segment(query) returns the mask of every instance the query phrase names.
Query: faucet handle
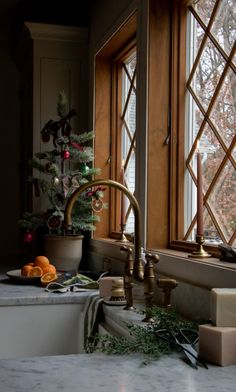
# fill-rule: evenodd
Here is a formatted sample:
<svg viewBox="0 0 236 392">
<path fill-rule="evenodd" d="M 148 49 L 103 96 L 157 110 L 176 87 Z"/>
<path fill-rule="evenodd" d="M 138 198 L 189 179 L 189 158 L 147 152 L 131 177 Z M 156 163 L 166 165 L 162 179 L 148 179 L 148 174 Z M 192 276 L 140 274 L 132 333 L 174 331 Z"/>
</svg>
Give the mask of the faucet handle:
<svg viewBox="0 0 236 392">
<path fill-rule="evenodd" d="M 127 303 L 124 309 L 129 310 L 130 310 L 134 309 L 133 304 L 133 300 L 132 291 L 133 285 L 132 281 L 134 265 L 134 261 L 132 255 L 133 250 L 131 247 L 123 245 L 120 248 L 121 253 L 127 254 L 125 262 L 124 275 L 124 282 L 125 296 Z"/>
<path fill-rule="evenodd" d="M 178 286 L 178 282 L 174 279 L 168 278 L 161 278 L 157 279 L 157 287 L 161 288 L 163 292 L 164 296 L 163 307 L 168 308 L 172 307 L 171 306 L 171 291 L 177 287 Z"/>
<path fill-rule="evenodd" d="M 143 321 L 146 322 L 152 322 L 154 321 L 151 315 L 151 309 L 153 305 L 154 288 L 155 282 L 155 277 L 154 268 L 153 264 L 158 262 L 159 261 L 159 257 L 150 253 L 146 253 L 145 256 L 146 263 L 144 266 L 144 292 L 146 307 L 146 316 Z"/>
<path fill-rule="evenodd" d="M 127 259 L 129 259 L 133 251 L 133 249 L 131 247 L 123 245 L 123 246 L 120 247 L 120 251 L 122 254 L 126 254 L 127 252 Z"/>
<path fill-rule="evenodd" d="M 157 264 L 159 261 L 159 256 L 154 254 L 148 253 L 146 253 L 145 256 L 145 258 L 147 262 L 147 264 L 150 264 L 151 262 L 155 264 Z"/>
</svg>

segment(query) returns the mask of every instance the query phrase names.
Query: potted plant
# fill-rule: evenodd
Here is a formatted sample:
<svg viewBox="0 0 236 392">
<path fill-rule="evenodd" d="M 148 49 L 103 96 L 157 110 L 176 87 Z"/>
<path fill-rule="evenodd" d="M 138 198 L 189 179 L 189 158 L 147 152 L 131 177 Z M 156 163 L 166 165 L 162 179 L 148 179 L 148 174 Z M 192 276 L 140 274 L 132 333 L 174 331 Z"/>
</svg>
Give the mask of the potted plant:
<svg viewBox="0 0 236 392">
<path fill-rule="evenodd" d="M 49 120 L 41 131 L 41 136 L 44 143 L 48 143 L 52 148 L 36 154 L 29 163 L 34 170 L 38 175 L 34 175 L 28 179 L 32 184 L 35 196 L 42 198 L 43 211 L 31 212 L 25 212 L 19 222 L 19 224 L 23 231 L 23 241 L 26 243 L 31 243 L 39 228 L 43 228 L 44 236 L 44 253 L 57 268 L 59 270 L 78 270 L 79 265 L 82 255 L 82 241 L 84 232 L 91 231 L 95 229 L 94 223 L 99 220 L 99 216 L 93 213 L 93 202 L 95 202 L 96 208 L 96 213 L 103 205 L 101 198 L 103 195 L 103 189 L 90 190 L 80 196 L 74 206 L 72 217 L 72 223 L 73 227 L 72 232 L 68 233 L 63 226 L 65 207 L 70 196 L 74 192 L 76 188 L 90 180 L 92 176 L 98 174 L 100 170 L 92 167 L 92 163 L 94 159 L 93 149 L 91 142 L 94 136 L 93 132 L 85 132 L 79 135 L 72 132 L 72 128 L 70 124 L 71 118 L 76 115 L 75 110 L 68 110 L 67 100 L 65 95 L 62 91 L 59 95 L 57 107 L 58 120 Z"/>
</svg>

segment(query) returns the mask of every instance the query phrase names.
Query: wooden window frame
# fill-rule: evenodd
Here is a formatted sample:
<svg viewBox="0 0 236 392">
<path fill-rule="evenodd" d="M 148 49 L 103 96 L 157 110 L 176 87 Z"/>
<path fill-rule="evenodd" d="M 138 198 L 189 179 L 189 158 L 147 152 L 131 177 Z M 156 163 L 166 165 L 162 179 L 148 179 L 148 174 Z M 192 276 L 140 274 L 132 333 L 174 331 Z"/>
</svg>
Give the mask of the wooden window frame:
<svg viewBox="0 0 236 392">
<path fill-rule="evenodd" d="M 129 58 L 136 48 L 136 39 L 133 39 L 121 49 L 112 60 L 112 92 L 111 123 L 112 121 L 111 128 L 111 179 L 121 182 L 122 152 L 121 134 L 122 124 L 121 114 L 122 112 L 122 84 L 123 70 L 122 63 Z M 120 214 L 121 208 L 120 201 L 121 203 L 120 192 L 113 191 L 110 202 L 112 210 L 114 211 L 113 219 L 110 223 L 110 238 L 119 238 L 121 218 Z"/>
<path fill-rule="evenodd" d="M 162 7 L 154 0 L 149 1 L 149 42 L 148 95 L 149 99 L 148 108 L 148 150 L 147 183 L 148 196 L 147 211 L 147 247 L 153 250 L 170 248 L 191 253 L 195 248 L 195 243 L 181 240 L 184 236 L 184 175 L 185 171 L 184 146 L 185 128 L 186 60 L 186 24 L 189 1 L 162 2 Z M 214 257 L 219 255 L 218 246 L 210 245 L 205 247 Z"/>
<path fill-rule="evenodd" d="M 175 249 L 191 253 L 195 248 L 195 243 L 181 240 L 184 236 L 184 174 L 185 170 L 184 151 L 184 144 L 185 122 L 185 88 L 186 77 L 185 70 L 186 48 L 186 21 L 189 1 L 162 1 L 161 4 L 155 0 L 149 0 L 149 16 L 148 21 L 149 33 L 147 51 L 148 60 L 147 65 L 147 107 L 143 110 L 147 110 L 146 125 L 147 151 L 146 188 L 147 192 L 146 203 L 146 248 L 151 250 L 164 249 Z M 101 178 L 119 179 L 120 159 L 111 148 L 111 140 L 114 136 L 117 118 L 112 120 L 111 112 L 117 109 L 112 106 L 112 83 L 116 82 L 112 68 L 112 61 L 125 44 L 132 41 L 136 37 L 137 21 L 137 16 L 135 12 L 120 28 L 95 56 L 95 119 L 94 123 L 95 135 L 95 166 L 101 168 L 102 172 Z M 116 231 L 119 220 L 118 200 L 114 206 L 114 189 L 107 189 L 105 199 L 109 204 L 109 210 L 102 210 L 101 221 L 94 235 L 95 238 L 108 238 Z M 214 256 L 219 256 L 218 247 L 212 245 L 205 248 Z M 111 156 L 115 160 L 116 164 L 111 163 Z M 137 100 L 141 99 L 137 95 Z"/>
<path fill-rule="evenodd" d="M 195 248 L 195 244 L 189 241 L 181 240 L 184 236 L 184 175 L 185 169 L 184 150 L 184 144 L 179 141 L 184 140 L 185 126 L 185 106 L 186 84 L 186 23 L 188 8 L 192 2 L 183 0 L 174 2 L 172 12 L 172 57 L 171 72 L 172 76 L 171 81 L 171 112 L 172 126 L 171 149 L 171 158 L 170 175 L 171 181 L 170 185 L 171 189 L 170 216 L 170 248 L 182 251 L 192 252 Z M 217 245 L 210 245 L 206 244 L 205 249 L 215 257 L 219 257 L 220 253 Z M 218 49 L 220 45 L 216 45 Z"/>
<path fill-rule="evenodd" d="M 94 122 L 95 136 L 94 146 L 95 154 L 95 160 L 94 165 L 101 168 L 101 175 L 95 178 L 108 178 L 116 180 L 120 180 L 119 175 L 120 175 L 121 159 L 119 153 L 121 146 L 116 138 L 117 128 L 117 115 L 113 115 L 117 112 L 116 104 L 121 105 L 112 94 L 116 94 L 114 86 L 117 84 L 117 75 L 114 71 L 114 59 L 117 59 L 118 54 L 124 54 L 132 48 L 136 39 L 137 19 L 137 15 L 135 11 L 120 27 L 105 44 L 95 57 L 95 83 L 94 87 L 95 101 L 94 100 L 95 112 Z M 104 202 L 108 203 L 109 208 L 101 211 L 101 223 L 96 223 L 96 230 L 93 235 L 93 238 L 118 238 L 119 234 L 116 232 L 120 218 L 120 199 L 117 192 L 114 188 L 110 188 L 105 191 Z M 116 143 L 113 143 L 114 139 L 119 143 L 114 147 Z"/>
<path fill-rule="evenodd" d="M 171 59 L 170 55 L 171 41 L 171 1 L 162 1 L 161 5 L 156 0 L 149 0 L 149 41 L 148 56 L 149 60 L 148 67 L 148 105 L 147 128 L 147 212 L 147 249 L 168 248 L 170 243 L 170 202 L 171 198 L 170 191 L 170 174 L 169 165 L 171 149 L 170 146 L 170 123 L 169 119 L 170 109 L 170 71 Z"/>
</svg>

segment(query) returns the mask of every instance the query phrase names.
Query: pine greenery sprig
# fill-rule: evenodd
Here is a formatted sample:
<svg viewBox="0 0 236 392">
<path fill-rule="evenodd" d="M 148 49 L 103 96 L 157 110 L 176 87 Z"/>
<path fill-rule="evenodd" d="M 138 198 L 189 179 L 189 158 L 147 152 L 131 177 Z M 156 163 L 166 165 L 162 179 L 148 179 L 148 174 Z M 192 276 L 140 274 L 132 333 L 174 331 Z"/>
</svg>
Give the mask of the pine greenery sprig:
<svg viewBox="0 0 236 392">
<path fill-rule="evenodd" d="M 169 354 L 178 350 L 175 345 L 171 345 L 166 341 L 157 338 L 153 331 L 160 329 L 166 329 L 175 332 L 182 328 L 198 331 L 198 323 L 193 321 L 189 321 L 182 318 L 173 310 L 169 309 L 165 309 L 155 306 L 150 310 L 151 314 L 154 319 L 154 323 L 150 324 L 142 324 L 126 323 L 127 328 L 131 337 L 118 337 L 107 335 L 96 334 L 89 338 L 86 350 L 88 352 L 101 352 L 109 354 L 114 354 L 121 355 L 135 353 L 143 354 L 147 359 L 157 359 L 164 355 Z"/>
<path fill-rule="evenodd" d="M 41 160 L 43 159 L 47 160 L 51 162 L 52 161 L 57 159 L 55 158 L 57 158 L 59 154 L 58 154 L 57 150 L 52 150 L 54 151 L 49 151 L 39 152 L 35 154 L 35 158 L 39 159 L 37 160 Z"/>
<path fill-rule="evenodd" d="M 70 137 L 71 141 L 80 144 L 84 144 L 88 142 L 89 142 L 94 139 L 94 132 L 90 131 L 89 132 L 85 132 L 78 135 L 73 133 Z"/>
<path fill-rule="evenodd" d="M 92 162 L 94 158 L 93 149 L 89 147 L 83 148 L 85 149 L 81 151 L 69 146 L 67 149 L 70 153 L 71 160 L 73 161 L 73 160 L 82 162 L 87 163 Z"/>
<path fill-rule="evenodd" d="M 20 226 L 26 230 L 34 229 L 44 224 L 44 217 L 40 214 L 36 214 L 28 212 L 25 212 L 23 215 L 22 220 L 21 218 L 18 222 Z"/>
</svg>

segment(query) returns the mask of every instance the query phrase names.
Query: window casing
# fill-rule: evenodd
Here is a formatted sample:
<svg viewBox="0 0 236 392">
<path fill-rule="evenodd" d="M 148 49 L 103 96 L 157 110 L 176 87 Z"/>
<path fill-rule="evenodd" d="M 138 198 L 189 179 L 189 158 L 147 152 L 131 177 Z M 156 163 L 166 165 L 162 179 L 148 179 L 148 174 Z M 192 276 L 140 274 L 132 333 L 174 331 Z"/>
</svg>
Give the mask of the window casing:
<svg viewBox="0 0 236 392">
<path fill-rule="evenodd" d="M 132 194 L 135 194 L 135 164 L 136 142 L 136 69 L 137 71 L 136 49 L 134 41 L 124 47 L 120 53 L 115 57 L 113 65 L 113 82 L 112 86 L 113 92 L 112 94 L 113 100 L 112 106 L 113 110 L 111 115 L 113 119 L 113 124 L 111 144 L 112 156 L 116 156 L 116 159 L 112 161 L 112 165 L 115 169 L 111 171 L 116 174 L 115 180 L 119 181 L 123 181 Z M 125 233 L 134 233 L 134 215 L 130 204 L 127 197 L 123 196 L 122 198 L 125 222 Z M 121 216 L 119 208 L 119 196 L 116 191 L 115 195 L 116 199 L 117 217 L 117 223 L 115 226 L 115 232 L 120 232 Z M 124 172 L 121 179 L 121 169 Z"/>
<path fill-rule="evenodd" d="M 101 168 L 101 178 L 109 178 L 121 182 L 122 153 L 122 138 L 121 134 L 124 123 L 122 114 L 127 112 L 123 110 L 124 103 L 122 100 L 122 75 L 124 75 L 125 65 L 127 61 L 135 51 L 135 42 L 137 23 L 137 16 L 135 11 L 112 36 L 95 56 L 95 84 L 94 88 L 95 98 L 95 110 L 94 127 L 96 135 L 94 144 L 95 152 L 95 165 Z M 109 208 L 102 211 L 100 215 L 101 219 L 94 234 L 94 238 L 116 238 L 120 236 L 121 211 L 121 194 L 113 188 L 108 188 L 105 193 L 104 201 L 108 203 Z M 131 93 L 134 90 L 135 80 L 131 89 Z M 127 208 L 126 215 L 128 219 L 128 204 L 126 204 Z"/>
<path fill-rule="evenodd" d="M 202 116 L 204 112 L 196 102 L 195 96 L 188 93 L 189 106 L 193 108 L 192 116 L 186 117 L 185 109 L 186 105 L 186 40 L 187 16 L 188 8 L 185 1 L 168 2 L 163 1 L 161 5 L 154 0 L 149 0 L 149 40 L 147 48 L 148 64 L 147 68 L 148 90 L 148 106 L 140 108 L 147 111 L 146 131 L 147 141 L 147 151 L 142 151 L 146 155 L 146 184 L 141 184 L 147 191 L 146 216 L 147 220 L 146 247 L 150 249 L 173 248 L 188 251 L 194 250 L 194 230 L 196 218 L 195 210 L 196 174 L 195 165 L 196 133 L 192 133 L 192 139 L 188 139 L 189 145 L 187 149 L 185 145 L 185 125 L 194 124 L 195 109 L 197 104 Z M 109 141 L 114 137 L 108 131 L 116 128 L 117 117 L 112 119 L 110 115 L 117 108 L 111 107 L 110 102 L 115 102 L 114 98 L 109 95 L 112 90 L 111 86 L 114 82 L 114 78 L 111 78 L 112 83 L 107 82 L 107 98 L 105 106 L 104 93 L 98 100 L 97 105 L 95 128 L 99 136 L 106 127 Z M 95 164 L 102 168 L 103 177 L 118 179 L 122 162 L 122 155 L 116 156 L 114 150 L 108 149 L 106 144 L 106 154 L 100 162 Z M 99 232 L 103 237 L 119 230 L 120 216 L 119 197 L 114 196 L 110 191 L 112 197 L 109 201 L 110 211 L 105 220 L 111 229 Z M 101 73 L 103 78 L 105 69 L 108 76 L 112 74 L 112 67 L 110 61 L 113 60 L 123 45 L 121 44 L 109 53 L 109 61 L 106 50 L 104 57 L 101 53 L 97 59 L 97 65 L 101 64 Z M 224 166 L 227 160 L 235 168 L 235 135 L 228 150 L 225 142 L 221 143 L 221 138 L 217 139 L 225 154 Z M 192 202 L 188 204 L 189 216 L 188 222 L 185 220 L 186 204 L 184 204 L 186 166 L 189 173 L 189 184 L 188 197 Z M 227 68 L 235 73 L 235 49 L 232 49 L 226 60 Z M 210 201 L 209 197 L 212 187 L 205 191 L 205 201 L 208 211 L 212 210 L 207 205 Z M 201 121 L 212 129 L 211 120 L 206 109 L 207 116 Z M 101 114 L 105 114 L 106 126 L 100 120 Z M 196 60 L 197 53 L 192 53 L 192 65 Z M 117 165 L 108 164 L 110 155 Z M 217 247 L 210 246 L 209 250 L 213 255 Z M 104 86 L 101 82 L 95 90 L 99 96 L 99 86 Z M 141 154 L 139 149 L 137 159 L 141 159 Z M 190 12 L 195 9 L 190 5 Z M 100 152 L 100 144 L 96 150 Z M 189 77 L 192 72 L 189 67 Z M 208 146 L 210 155 L 212 149 Z M 123 43 L 127 42 L 127 36 Z M 190 81 L 188 88 L 192 86 Z M 193 235 L 189 236 L 190 230 Z M 128 37 L 132 38 L 133 34 Z"/>
<path fill-rule="evenodd" d="M 174 22 L 173 31 L 176 27 L 178 39 L 172 47 L 172 56 L 176 49 L 180 53 L 176 57 L 172 70 L 174 83 L 178 84 L 172 103 L 172 110 L 174 114 L 173 101 L 178 111 L 178 115 L 172 117 L 172 151 L 171 155 L 172 163 L 176 164 L 177 170 L 172 170 L 172 181 L 176 181 L 177 191 L 172 199 L 176 206 L 175 218 L 173 214 L 171 224 L 176 223 L 172 228 L 171 247 L 186 250 L 191 250 L 191 243 L 195 240 L 196 222 L 196 152 L 198 140 L 203 169 L 204 217 L 204 233 L 208 250 L 214 255 L 218 254 L 218 244 L 224 242 L 231 245 L 235 244 L 236 224 L 235 183 L 235 115 L 236 103 L 232 93 L 235 89 L 235 65 L 233 61 L 235 54 L 235 22 L 231 22 L 230 45 L 224 45 L 226 41 L 221 39 L 225 26 L 225 21 L 228 7 L 228 18 L 232 16 L 234 2 L 221 0 L 217 1 L 201 0 L 188 6 L 183 1 L 173 7 Z M 178 147 L 173 144 L 175 137 L 178 141 Z M 184 149 L 181 144 L 181 140 L 185 140 Z"/>
<path fill-rule="evenodd" d="M 186 162 L 186 182 L 184 186 L 191 190 L 184 193 L 189 196 L 185 199 L 187 222 L 184 239 L 195 240 L 196 204 L 196 156 L 197 142 L 198 140 L 203 170 L 204 216 L 204 230 L 205 242 L 217 244 L 224 242 L 232 245 L 236 245 L 236 200 L 235 196 L 236 184 L 235 138 L 236 112 L 236 82 L 235 67 L 232 61 L 235 49 L 236 31 L 236 23 L 233 13 L 234 6 L 232 0 L 226 1 L 201 0 L 194 5 L 189 7 L 187 36 L 191 38 L 187 43 L 187 57 L 189 68 L 189 72 L 187 76 L 186 111 L 187 115 L 186 128 L 186 145 L 187 149 Z"/>
</svg>

